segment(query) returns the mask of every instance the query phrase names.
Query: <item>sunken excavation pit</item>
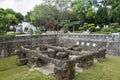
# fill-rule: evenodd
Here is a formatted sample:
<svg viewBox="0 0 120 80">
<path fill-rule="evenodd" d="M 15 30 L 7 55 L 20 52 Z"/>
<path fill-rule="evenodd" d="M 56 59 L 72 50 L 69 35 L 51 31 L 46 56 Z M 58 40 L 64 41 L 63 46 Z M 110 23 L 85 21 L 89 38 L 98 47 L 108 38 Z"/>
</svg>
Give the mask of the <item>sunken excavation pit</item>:
<svg viewBox="0 0 120 80">
<path fill-rule="evenodd" d="M 31 69 L 40 68 L 44 66 L 49 65 L 49 63 L 54 64 L 53 71 L 54 80 L 75 80 L 75 77 L 76 71 L 80 70 L 76 68 L 83 68 L 87 69 L 91 67 L 94 63 L 94 61 L 95 59 L 100 62 L 101 62 L 105 59 L 106 55 L 106 49 L 102 48 L 99 49 L 95 51 L 87 51 L 83 50 L 80 46 L 75 45 L 75 46 L 68 47 L 64 47 L 56 46 L 45 44 L 41 44 L 36 46 L 32 46 L 24 45 L 20 47 L 20 48 L 15 51 L 17 55 L 17 64 L 20 65 L 27 65 L 29 69 Z"/>
</svg>

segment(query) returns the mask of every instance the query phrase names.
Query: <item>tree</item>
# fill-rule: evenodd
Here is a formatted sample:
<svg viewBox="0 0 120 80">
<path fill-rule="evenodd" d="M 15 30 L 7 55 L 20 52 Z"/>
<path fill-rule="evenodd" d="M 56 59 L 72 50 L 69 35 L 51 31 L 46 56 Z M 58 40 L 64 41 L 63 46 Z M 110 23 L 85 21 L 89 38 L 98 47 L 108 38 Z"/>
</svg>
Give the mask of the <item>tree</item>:
<svg viewBox="0 0 120 80">
<path fill-rule="evenodd" d="M 58 12 L 54 6 L 50 6 L 42 4 L 37 6 L 36 6 L 32 12 L 31 13 L 30 18 L 33 24 L 38 26 L 45 25 L 45 24 L 53 22 L 55 18 L 56 19 L 57 18 L 57 14 L 54 14 Z"/>
<path fill-rule="evenodd" d="M 94 6 L 94 2 L 89 0 L 84 0 L 86 1 L 82 0 L 74 0 L 72 3 L 72 10 L 73 14 L 77 15 L 76 16 L 76 19 L 79 20 L 84 20 L 85 22 L 92 23 L 94 22 L 94 13 L 92 7 L 93 4 Z"/>
<path fill-rule="evenodd" d="M 24 21 L 30 22 L 31 21 L 30 16 L 32 12 L 31 10 L 30 12 L 26 12 L 28 13 L 24 16 Z"/>
<path fill-rule="evenodd" d="M 22 22 L 24 18 L 24 16 L 20 13 L 16 13 L 15 15 L 18 20 L 18 22 Z"/>
<path fill-rule="evenodd" d="M 85 19 L 85 12 L 84 1 L 82 0 L 74 0 L 72 3 L 72 13 L 75 14 L 77 20 L 84 19 Z"/>
<path fill-rule="evenodd" d="M 7 14 L 6 17 L 8 19 L 9 23 L 9 25 L 14 25 L 18 24 L 18 20 L 15 15 L 11 14 Z"/>
<path fill-rule="evenodd" d="M 108 24 L 108 17 L 107 8 L 103 7 L 100 7 L 97 12 L 95 16 L 95 17 L 97 24 L 100 24 L 98 25 L 103 24 Z"/>
<path fill-rule="evenodd" d="M 91 7 L 89 8 L 88 9 L 86 13 L 86 21 L 89 23 L 95 23 L 95 16 L 94 18 L 95 13 L 94 13 L 92 8 Z"/>
<path fill-rule="evenodd" d="M 104 0 L 105 3 L 107 8 L 108 8 L 108 13 L 109 17 L 107 18 L 109 18 L 109 22 L 112 23 L 116 23 L 116 22 L 120 23 L 120 7 L 119 3 L 120 5 L 120 0 Z M 109 10 L 109 8 L 110 8 L 110 9 Z"/>
<path fill-rule="evenodd" d="M 0 33 L 6 33 L 4 32 L 10 31 L 10 27 L 9 29 L 10 25 L 16 25 L 19 23 L 17 22 L 21 22 L 23 20 L 22 16 L 23 17 L 21 13 L 17 13 L 11 9 L 4 9 L 0 8 Z"/>
<path fill-rule="evenodd" d="M 33 11 L 32 12 L 31 10 L 30 19 L 32 23 L 33 24 L 37 26 L 49 26 L 53 28 L 55 27 L 53 26 L 58 26 L 62 21 L 69 20 L 71 21 L 73 17 L 72 13 L 70 11 L 66 5 L 68 5 L 68 0 L 60 0 L 63 2 L 61 2 L 58 0 L 43 0 L 46 1 L 42 4 L 35 7 Z M 51 2 L 55 3 L 51 5 Z"/>
</svg>

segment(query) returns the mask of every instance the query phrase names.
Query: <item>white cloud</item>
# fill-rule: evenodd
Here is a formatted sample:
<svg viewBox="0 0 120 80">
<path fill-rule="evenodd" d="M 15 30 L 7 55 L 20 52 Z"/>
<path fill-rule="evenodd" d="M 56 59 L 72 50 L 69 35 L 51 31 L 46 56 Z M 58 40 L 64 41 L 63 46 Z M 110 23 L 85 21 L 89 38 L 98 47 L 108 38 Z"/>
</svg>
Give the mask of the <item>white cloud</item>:
<svg viewBox="0 0 120 80">
<path fill-rule="evenodd" d="M 9 8 L 11 8 L 17 12 L 21 12 L 24 16 L 26 13 L 26 12 L 30 11 L 31 9 L 32 11 L 36 4 L 37 5 L 39 4 L 43 1 L 41 0 L 0 0 L 0 7 L 2 8 L 6 8 L 4 9 Z"/>
</svg>

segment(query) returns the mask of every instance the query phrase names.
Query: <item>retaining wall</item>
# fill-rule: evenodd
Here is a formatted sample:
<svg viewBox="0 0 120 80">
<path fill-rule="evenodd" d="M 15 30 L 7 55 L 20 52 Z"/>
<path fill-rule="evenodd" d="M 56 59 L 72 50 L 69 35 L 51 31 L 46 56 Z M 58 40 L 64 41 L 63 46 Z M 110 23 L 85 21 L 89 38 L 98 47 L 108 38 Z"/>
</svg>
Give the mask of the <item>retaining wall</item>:
<svg viewBox="0 0 120 80">
<path fill-rule="evenodd" d="M 15 54 L 15 49 L 19 48 L 21 45 L 28 45 L 32 46 L 42 44 L 49 44 L 53 45 L 56 44 L 56 35 L 38 35 L 34 36 L 23 36 L 9 37 L 0 37 L 0 57 L 5 57 L 10 56 Z"/>
<path fill-rule="evenodd" d="M 99 49 L 100 48 L 105 48 L 107 49 L 107 53 L 111 55 L 120 56 L 120 36 L 118 35 L 83 35 L 69 34 L 65 34 L 63 35 L 62 33 L 61 35 L 57 35 L 58 42 L 60 46 L 64 46 L 69 47 L 73 45 L 75 45 L 79 43 L 79 46 L 81 46 L 81 48 L 85 50 L 89 50 L 94 51 Z"/>
<path fill-rule="evenodd" d="M 53 45 L 58 44 L 60 46 L 70 47 L 79 43 L 79 47 L 80 45 L 82 49 L 87 50 L 96 50 L 100 48 L 106 48 L 108 52 L 107 53 L 111 55 L 120 56 L 120 36 L 118 35 L 86 35 L 70 34 L 58 34 L 54 35 L 44 35 L 28 36 L 24 36 L 8 37 L 0 37 L 0 58 L 3 57 L 5 57 L 10 56 L 15 54 L 14 50 L 18 48 L 22 45 L 30 45 L 30 46 L 42 44 L 49 44 Z"/>
</svg>

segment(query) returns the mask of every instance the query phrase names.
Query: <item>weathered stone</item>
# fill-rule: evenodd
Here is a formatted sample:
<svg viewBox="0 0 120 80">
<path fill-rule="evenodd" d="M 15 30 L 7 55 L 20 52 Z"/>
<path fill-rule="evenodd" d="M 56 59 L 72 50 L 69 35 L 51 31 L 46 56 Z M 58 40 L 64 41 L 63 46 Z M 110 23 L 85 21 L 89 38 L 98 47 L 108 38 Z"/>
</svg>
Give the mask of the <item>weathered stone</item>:
<svg viewBox="0 0 120 80">
<path fill-rule="evenodd" d="M 15 52 L 17 56 L 17 61 L 18 65 L 26 65 L 28 62 L 28 57 L 26 53 L 19 49 L 15 51 Z"/>
<path fill-rule="evenodd" d="M 88 51 L 88 53 L 86 52 L 82 54 L 86 54 L 84 57 L 80 58 L 77 62 L 79 63 L 78 66 L 79 67 L 88 69 L 89 68 L 93 65 L 94 61 L 94 57 L 91 53 L 90 55 Z M 89 54 L 89 55 L 88 56 L 88 54 Z"/>
<path fill-rule="evenodd" d="M 71 61 L 62 61 L 64 62 L 60 62 L 58 66 L 57 64 L 54 69 L 55 79 L 56 80 L 74 80 L 75 78 L 75 63 Z"/>
<path fill-rule="evenodd" d="M 103 49 L 101 47 L 95 55 L 95 58 L 100 62 L 104 60 L 106 56 L 106 49 Z"/>
<path fill-rule="evenodd" d="M 68 54 L 65 52 L 60 52 L 56 53 L 56 58 L 61 60 L 64 59 L 62 60 L 67 59 L 69 58 L 69 54 Z"/>
<path fill-rule="evenodd" d="M 89 68 L 93 65 L 94 61 L 94 58 L 100 59 L 100 60 L 104 58 L 105 58 L 106 50 L 104 49 L 99 49 L 99 51 L 95 52 L 90 52 L 86 51 L 80 52 L 78 49 L 78 51 L 74 49 L 75 50 L 68 50 L 68 48 L 57 47 L 48 45 L 43 45 L 44 49 L 44 50 L 41 51 L 36 49 L 35 50 L 31 50 L 27 48 L 21 47 L 18 51 L 17 53 L 20 58 L 23 58 L 18 60 L 20 60 L 25 59 L 25 55 L 19 53 L 23 52 L 21 53 L 27 53 L 28 60 L 28 64 L 27 64 L 29 68 L 33 68 L 34 69 L 36 67 L 40 67 L 46 65 L 47 63 L 51 63 L 55 64 L 54 72 L 55 80 L 75 80 L 75 64 L 78 63 L 78 67 L 84 68 L 88 69 Z M 69 58 L 69 54 L 79 56 L 74 58 L 73 59 Z M 49 51 L 48 48 L 51 48 L 52 50 L 53 51 Z"/>
<path fill-rule="evenodd" d="M 80 46 L 76 45 L 74 46 L 73 46 L 67 49 L 75 51 L 77 51 L 81 52 L 82 50 L 82 48 Z"/>
</svg>

